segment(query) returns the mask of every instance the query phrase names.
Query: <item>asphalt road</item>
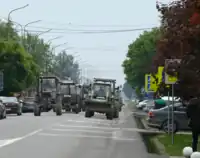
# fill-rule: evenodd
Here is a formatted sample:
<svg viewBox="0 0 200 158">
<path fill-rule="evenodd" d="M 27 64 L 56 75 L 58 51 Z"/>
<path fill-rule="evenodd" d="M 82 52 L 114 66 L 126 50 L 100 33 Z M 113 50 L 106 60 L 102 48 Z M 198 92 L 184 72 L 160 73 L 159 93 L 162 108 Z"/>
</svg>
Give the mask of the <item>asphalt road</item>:
<svg viewBox="0 0 200 158">
<path fill-rule="evenodd" d="M 91 118 L 85 118 L 83 113 L 77 114 L 65 113 L 61 116 L 56 116 L 53 112 L 43 113 L 41 117 L 34 117 L 33 114 L 24 114 L 21 116 L 9 116 L 4 120 L 0 120 L 0 157 L 3 158 L 70 158 L 147 158 L 146 150 L 139 134 L 135 131 L 136 125 L 128 108 L 124 108 L 120 115 L 120 119 L 110 120 L 106 120 L 105 115 L 96 114 Z"/>
</svg>

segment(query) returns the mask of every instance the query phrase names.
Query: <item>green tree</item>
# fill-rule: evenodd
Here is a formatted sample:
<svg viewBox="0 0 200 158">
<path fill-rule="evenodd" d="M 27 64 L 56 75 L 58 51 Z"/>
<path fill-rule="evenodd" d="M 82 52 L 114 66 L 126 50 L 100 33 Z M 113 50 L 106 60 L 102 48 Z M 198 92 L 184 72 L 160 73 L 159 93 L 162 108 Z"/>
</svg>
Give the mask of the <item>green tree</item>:
<svg viewBox="0 0 200 158">
<path fill-rule="evenodd" d="M 52 51 L 50 49 L 50 45 L 44 42 L 42 38 L 41 40 L 37 35 L 27 34 L 26 38 L 23 39 L 24 42 L 23 43 L 26 50 L 28 52 L 32 55 L 34 60 L 38 65 L 40 69 L 41 72 L 46 72 L 50 71 L 49 69 L 52 64 L 53 59 L 52 61 L 53 56 Z"/>
<path fill-rule="evenodd" d="M 0 23 L 0 71 L 3 71 L 4 75 L 4 89 L 1 93 L 1 95 L 9 95 L 10 92 L 18 92 L 23 90 L 33 84 L 34 84 L 35 80 L 35 76 L 37 75 L 38 71 L 38 66 L 34 61 L 32 55 L 26 52 L 23 47 L 22 43 L 18 42 L 20 38 L 17 33 L 12 27 L 12 24 L 8 25 L 4 23 Z M 9 35 L 8 33 L 9 30 Z"/>
<path fill-rule="evenodd" d="M 64 51 L 55 56 L 55 59 L 53 67 L 53 73 L 57 75 L 58 76 L 63 79 L 67 77 L 69 77 L 76 82 L 80 81 L 79 80 L 79 67 L 78 63 L 76 63 L 73 56 L 71 55 L 69 55 Z"/>
<path fill-rule="evenodd" d="M 144 79 L 145 73 L 151 72 L 150 71 L 150 69 L 152 65 L 152 59 L 155 54 L 156 50 L 156 43 L 157 41 L 160 37 L 160 30 L 157 28 L 155 28 L 150 31 L 146 31 L 137 38 L 133 43 L 129 45 L 128 54 L 127 52 L 127 57 L 124 61 L 122 65 L 124 69 L 124 74 L 125 72 L 127 82 L 134 88 L 138 87 L 140 88 L 144 86 Z"/>
</svg>

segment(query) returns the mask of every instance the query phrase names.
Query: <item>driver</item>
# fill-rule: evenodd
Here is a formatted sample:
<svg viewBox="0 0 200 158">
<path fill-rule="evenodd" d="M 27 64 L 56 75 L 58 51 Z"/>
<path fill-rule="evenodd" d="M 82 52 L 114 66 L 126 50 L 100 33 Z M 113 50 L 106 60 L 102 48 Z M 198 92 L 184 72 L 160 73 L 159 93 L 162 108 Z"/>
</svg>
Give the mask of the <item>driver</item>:
<svg viewBox="0 0 200 158">
<path fill-rule="evenodd" d="M 100 97 L 105 97 L 106 94 L 104 88 L 101 86 L 97 92 L 97 95 Z"/>
</svg>

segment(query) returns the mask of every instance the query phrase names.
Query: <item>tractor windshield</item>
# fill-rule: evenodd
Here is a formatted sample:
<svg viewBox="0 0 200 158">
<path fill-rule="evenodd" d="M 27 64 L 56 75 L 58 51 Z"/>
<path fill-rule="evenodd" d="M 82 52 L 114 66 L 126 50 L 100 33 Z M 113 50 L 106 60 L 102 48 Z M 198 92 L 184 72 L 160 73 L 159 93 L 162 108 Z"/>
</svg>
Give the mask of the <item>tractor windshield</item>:
<svg viewBox="0 0 200 158">
<path fill-rule="evenodd" d="M 55 79 L 44 79 L 43 77 L 42 81 L 41 85 L 42 83 L 42 91 L 51 91 L 56 90 L 56 84 Z"/>
<path fill-rule="evenodd" d="M 94 84 L 93 86 L 94 94 L 95 96 L 100 97 L 104 97 L 110 94 L 111 90 L 111 85 L 101 84 Z"/>
<path fill-rule="evenodd" d="M 70 86 L 68 85 L 61 85 L 61 93 L 62 93 L 66 95 L 70 95 Z"/>
<path fill-rule="evenodd" d="M 76 90 L 76 85 L 70 85 L 70 90 L 71 94 L 76 94 L 77 93 Z"/>
</svg>

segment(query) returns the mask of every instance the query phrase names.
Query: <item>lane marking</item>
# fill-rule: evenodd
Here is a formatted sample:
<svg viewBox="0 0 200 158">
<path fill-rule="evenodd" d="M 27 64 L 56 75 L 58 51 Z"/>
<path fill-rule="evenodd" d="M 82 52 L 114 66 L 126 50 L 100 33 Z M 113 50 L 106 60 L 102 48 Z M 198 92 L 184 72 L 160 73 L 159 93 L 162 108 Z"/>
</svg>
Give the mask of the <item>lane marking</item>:
<svg viewBox="0 0 200 158">
<path fill-rule="evenodd" d="M 124 141 L 136 141 L 140 139 L 130 138 L 116 138 L 104 136 L 95 136 L 81 135 L 83 134 L 78 135 L 64 134 L 60 134 L 46 133 L 38 133 L 38 136 L 43 136 L 58 137 L 63 137 L 78 138 L 92 138 L 107 139 L 115 140 Z"/>
<path fill-rule="evenodd" d="M 111 123 L 105 123 L 98 121 L 99 122 L 95 121 L 88 121 L 74 120 L 69 120 L 66 122 L 72 122 L 79 123 L 83 123 L 94 124 L 98 124 L 110 126 Z"/>
<path fill-rule="evenodd" d="M 81 130 L 77 129 L 62 129 L 54 128 L 50 130 L 57 131 L 66 132 L 64 131 L 68 132 L 72 131 L 73 132 L 81 132 L 94 133 L 98 133 L 101 134 L 99 133 L 106 134 L 112 134 L 112 132 L 111 131 L 107 131 L 95 130 L 85 130 L 79 129 Z"/>
<path fill-rule="evenodd" d="M 0 141 L 6 141 L 4 143 L 0 144 L 0 148 L 4 147 L 5 146 L 10 145 L 16 142 L 26 138 L 29 137 L 30 137 L 42 131 L 44 129 L 40 129 L 35 131 L 34 131 L 25 135 L 21 137 L 15 138 L 14 139 L 2 140 Z"/>
<path fill-rule="evenodd" d="M 83 128 L 96 129 L 109 130 L 116 130 L 120 128 L 105 127 L 95 126 L 85 126 L 79 125 L 81 126 L 73 125 L 67 125 L 59 124 L 58 126 L 62 127 L 71 128 Z"/>
<path fill-rule="evenodd" d="M 79 125 L 81 126 L 74 125 L 70 125 L 58 124 L 55 126 L 58 126 L 66 128 L 82 128 L 95 129 L 108 130 L 112 130 L 110 131 L 114 130 L 123 131 L 138 132 L 147 132 L 148 130 L 136 128 L 126 128 L 120 127 L 122 128 L 114 127 L 107 127 L 93 126 L 85 126 Z"/>
</svg>

